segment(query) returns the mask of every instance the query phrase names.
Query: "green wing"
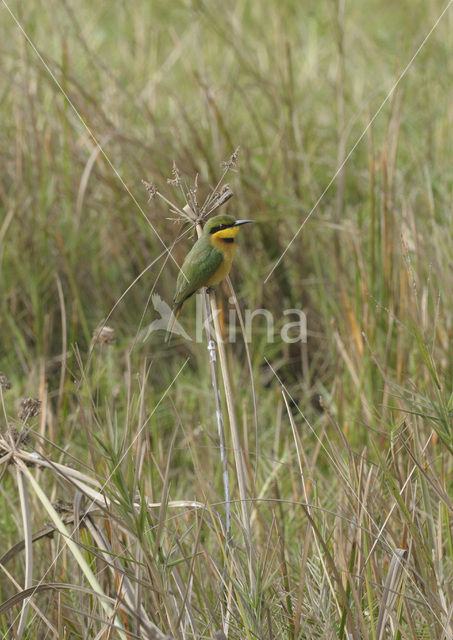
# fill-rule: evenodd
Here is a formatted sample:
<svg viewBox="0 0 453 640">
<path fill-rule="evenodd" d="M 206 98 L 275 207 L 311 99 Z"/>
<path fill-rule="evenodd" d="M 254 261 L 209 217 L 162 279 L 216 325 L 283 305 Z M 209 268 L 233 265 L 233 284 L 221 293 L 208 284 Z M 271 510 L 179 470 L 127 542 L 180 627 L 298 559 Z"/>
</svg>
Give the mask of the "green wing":
<svg viewBox="0 0 453 640">
<path fill-rule="evenodd" d="M 181 306 L 185 300 L 201 288 L 204 284 L 215 272 L 221 264 L 223 257 L 219 251 L 207 243 L 198 241 L 187 255 L 184 261 L 177 279 L 176 288 L 176 292 L 173 300 L 175 308 Z"/>
</svg>

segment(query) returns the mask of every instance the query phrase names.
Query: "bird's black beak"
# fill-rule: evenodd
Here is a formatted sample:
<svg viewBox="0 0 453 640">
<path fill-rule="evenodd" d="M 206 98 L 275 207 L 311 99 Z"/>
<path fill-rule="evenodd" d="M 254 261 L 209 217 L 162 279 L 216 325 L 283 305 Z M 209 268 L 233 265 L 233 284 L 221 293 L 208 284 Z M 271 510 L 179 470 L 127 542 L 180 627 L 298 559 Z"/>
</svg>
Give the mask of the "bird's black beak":
<svg viewBox="0 0 453 640">
<path fill-rule="evenodd" d="M 233 226 L 238 226 L 243 225 L 248 223 L 252 223 L 255 221 L 248 219 L 243 219 L 241 220 L 236 220 Z"/>
</svg>

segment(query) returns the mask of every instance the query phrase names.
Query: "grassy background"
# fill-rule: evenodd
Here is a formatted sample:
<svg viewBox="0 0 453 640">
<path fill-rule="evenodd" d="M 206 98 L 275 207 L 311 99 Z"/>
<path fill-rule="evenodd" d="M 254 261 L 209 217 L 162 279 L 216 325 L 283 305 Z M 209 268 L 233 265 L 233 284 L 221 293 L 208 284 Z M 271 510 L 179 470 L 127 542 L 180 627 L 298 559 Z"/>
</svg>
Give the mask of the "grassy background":
<svg viewBox="0 0 453 640">
<path fill-rule="evenodd" d="M 444 9 L 442 2 L 233 2 L 185 1 L 170 3 L 9 2 L 23 32 L 3 4 L 0 25 L 1 70 L 0 369 L 13 384 L 3 395 L 3 454 L 11 450 L 6 428 L 32 429 L 26 448 L 78 469 L 102 483 L 124 455 L 106 489 L 115 501 L 96 522 L 104 543 L 88 528 L 80 533 L 86 556 L 108 596 L 119 594 L 119 570 L 98 554 L 109 545 L 109 558 L 118 556 L 147 615 L 162 631 L 176 637 L 211 637 L 222 628 L 233 638 L 451 638 L 452 566 L 452 347 L 453 9 L 448 10 L 384 106 L 384 100 Z M 255 431 L 251 377 L 241 339 L 227 349 L 250 486 L 254 560 L 247 566 L 239 506 L 233 504 L 235 545 L 222 586 L 224 540 L 218 529 L 224 510 L 214 406 L 205 345 L 176 340 L 165 346 L 162 333 L 152 333 L 145 342 L 137 336 L 157 315 L 146 302 L 152 289 L 169 302 L 177 273 L 174 261 L 160 258 L 120 301 L 130 284 L 164 249 L 153 228 L 169 246 L 180 231 L 160 198 L 148 202 L 141 180 L 151 180 L 165 196 L 183 206 L 182 194 L 167 182 L 174 161 L 190 184 L 198 173 L 200 202 L 221 175 L 220 163 L 240 144 L 239 169 L 226 177 L 235 193 L 227 211 L 259 223 L 243 230 L 232 278 L 242 309 L 265 307 L 281 324 L 283 308 L 303 308 L 308 318 L 308 344 L 268 343 L 263 324 L 256 320 L 250 352 L 258 412 Z M 42 616 L 29 612 L 24 637 L 95 637 L 102 628 L 100 603 L 75 588 L 86 583 L 58 535 L 34 543 L 33 582 L 59 582 L 74 588 L 33 596 Z M 4 458 L 0 497 L 0 541 L 5 551 L 23 538 L 23 510 L 35 532 L 49 519 L 34 491 L 25 510 L 16 469 Z M 24 583 L 24 558 L 18 551 L 0 571 L 0 602 L 6 602 Z M 32 471 L 50 499 L 74 502 L 74 487 L 53 469 Z M 88 358 L 93 331 L 106 317 L 117 338 L 114 345 L 98 345 Z M 26 396 L 42 400 L 41 416 L 22 421 L 18 417 L 18 403 Z M 18 626 L 19 607 L 12 605 L 0 620 L 4 637 Z M 137 619 L 124 608 L 122 620 L 131 638 L 143 632 Z M 133 504 L 139 493 L 162 507 L 137 512 Z M 194 302 L 183 308 L 182 325 L 193 335 Z M 209 510 L 170 507 L 176 499 L 211 504 Z M 392 557 L 401 546 L 408 549 L 392 583 Z M 267 282 L 266 277 L 310 212 L 310 217 Z M 180 264 L 192 241 L 186 237 L 172 252 Z M 331 179 L 353 146 L 354 150 L 332 184 Z M 231 449 L 232 498 L 237 497 Z M 228 288 L 219 288 L 226 312 Z M 355 146 L 379 108 L 373 124 Z"/>
</svg>

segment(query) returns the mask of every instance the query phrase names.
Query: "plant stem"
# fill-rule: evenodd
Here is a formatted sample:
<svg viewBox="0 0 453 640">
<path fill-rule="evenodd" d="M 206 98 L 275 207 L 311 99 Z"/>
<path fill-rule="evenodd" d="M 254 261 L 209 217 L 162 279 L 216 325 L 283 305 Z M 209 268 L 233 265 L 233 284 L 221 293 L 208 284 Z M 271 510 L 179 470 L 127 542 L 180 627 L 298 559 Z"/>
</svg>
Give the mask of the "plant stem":
<svg viewBox="0 0 453 640">
<path fill-rule="evenodd" d="M 226 514 L 225 519 L 226 551 L 225 555 L 228 556 L 228 550 L 231 539 L 231 501 L 229 488 L 228 467 L 228 461 L 226 449 L 225 434 L 220 390 L 216 362 L 216 350 L 215 341 L 211 329 L 211 325 L 209 321 L 208 302 L 208 295 L 204 289 L 202 293 L 203 301 L 203 311 L 209 356 L 209 362 L 215 401 L 216 417 L 220 447 L 220 453 L 222 469 L 222 476 L 224 489 Z"/>
<path fill-rule="evenodd" d="M 235 415 L 233 397 L 227 362 L 226 353 L 221 330 L 219 318 L 219 312 L 214 291 L 208 293 L 218 350 L 223 383 L 231 433 L 235 460 L 243 524 L 248 555 L 250 582 L 253 594 L 255 591 L 256 584 L 254 566 L 255 567 L 251 532 L 250 519 L 248 507 L 245 464 Z"/>
</svg>

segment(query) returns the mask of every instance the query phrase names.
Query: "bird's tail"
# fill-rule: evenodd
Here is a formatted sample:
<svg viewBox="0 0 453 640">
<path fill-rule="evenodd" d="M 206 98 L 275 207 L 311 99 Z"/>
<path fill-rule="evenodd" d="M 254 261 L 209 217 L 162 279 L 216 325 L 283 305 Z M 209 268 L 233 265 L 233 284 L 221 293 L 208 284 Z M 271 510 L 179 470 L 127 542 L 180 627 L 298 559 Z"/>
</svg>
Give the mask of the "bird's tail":
<svg viewBox="0 0 453 640">
<path fill-rule="evenodd" d="M 174 308 L 167 327 L 167 332 L 165 338 L 165 343 L 169 343 L 172 335 L 173 329 L 176 323 L 182 308 L 182 304 Z"/>
</svg>

